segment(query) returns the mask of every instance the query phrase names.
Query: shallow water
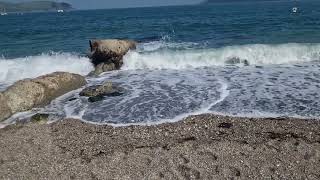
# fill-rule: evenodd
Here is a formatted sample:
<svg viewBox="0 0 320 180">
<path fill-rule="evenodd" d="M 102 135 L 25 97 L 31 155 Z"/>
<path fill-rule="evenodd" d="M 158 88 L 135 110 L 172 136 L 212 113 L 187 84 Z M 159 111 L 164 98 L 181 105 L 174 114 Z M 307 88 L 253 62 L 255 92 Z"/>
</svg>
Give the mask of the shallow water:
<svg viewBox="0 0 320 180">
<path fill-rule="evenodd" d="M 313 72 L 320 71 L 320 65 L 316 64 L 303 65 L 305 66 L 295 65 L 268 66 L 262 67 L 258 66 L 240 67 L 231 66 L 222 69 L 213 67 L 179 70 L 174 70 L 122 71 L 115 73 L 106 74 L 98 79 L 91 80 L 91 84 L 98 84 L 104 81 L 111 81 L 127 89 L 124 96 L 108 98 L 102 102 L 88 103 L 86 99 L 80 99 L 70 103 L 65 110 L 73 116 L 80 117 L 88 121 L 100 123 L 134 123 L 177 120 L 192 114 L 213 113 L 241 116 L 267 117 L 272 116 L 289 116 L 309 118 L 315 118 L 320 117 L 320 106 L 319 102 L 320 94 L 319 90 L 320 86 L 319 74 Z"/>
</svg>

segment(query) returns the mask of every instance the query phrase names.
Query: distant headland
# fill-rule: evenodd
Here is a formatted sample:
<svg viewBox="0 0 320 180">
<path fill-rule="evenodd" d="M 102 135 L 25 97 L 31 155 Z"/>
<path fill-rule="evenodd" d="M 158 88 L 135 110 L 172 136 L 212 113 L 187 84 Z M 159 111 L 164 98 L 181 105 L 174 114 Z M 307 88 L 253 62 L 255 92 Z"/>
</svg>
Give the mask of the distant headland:
<svg viewBox="0 0 320 180">
<path fill-rule="evenodd" d="M 242 1 L 236 0 L 205 0 L 201 3 L 204 4 L 219 3 L 235 2 L 255 2 L 270 1 L 282 1 L 280 0 L 240 0 Z"/>
<path fill-rule="evenodd" d="M 41 11 L 48 11 L 65 10 L 69 10 L 73 9 L 72 5 L 68 3 L 63 2 L 43 1 L 33 1 L 29 2 L 13 3 L 0 1 L 0 12 L 4 11 L 7 12 L 22 12 Z"/>
</svg>

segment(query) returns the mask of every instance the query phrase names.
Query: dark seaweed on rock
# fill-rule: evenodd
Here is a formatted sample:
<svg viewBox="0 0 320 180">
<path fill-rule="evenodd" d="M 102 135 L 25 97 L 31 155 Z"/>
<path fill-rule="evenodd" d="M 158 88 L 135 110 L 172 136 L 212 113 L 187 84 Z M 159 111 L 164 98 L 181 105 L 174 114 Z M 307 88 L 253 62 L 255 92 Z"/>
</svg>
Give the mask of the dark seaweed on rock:
<svg viewBox="0 0 320 180">
<path fill-rule="evenodd" d="M 121 40 L 112 39 L 108 40 L 93 40 L 89 41 L 91 52 L 89 56 L 91 60 L 95 67 L 94 75 L 95 74 L 99 74 L 103 72 L 109 71 L 116 70 L 120 69 L 123 64 L 123 56 L 131 49 L 135 49 L 136 47 L 136 42 L 129 40 Z"/>
</svg>

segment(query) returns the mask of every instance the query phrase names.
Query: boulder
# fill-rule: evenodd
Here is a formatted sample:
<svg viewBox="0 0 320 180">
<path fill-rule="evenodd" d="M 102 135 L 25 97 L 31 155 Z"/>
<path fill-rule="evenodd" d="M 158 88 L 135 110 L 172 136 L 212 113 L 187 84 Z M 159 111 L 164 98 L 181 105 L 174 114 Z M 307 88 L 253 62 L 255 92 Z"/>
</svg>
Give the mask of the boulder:
<svg viewBox="0 0 320 180">
<path fill-rule="evenodd" d="M 119 96 L 123 94 L 124 94 L 124 89 L 118 86 L 111 83 L 112 82 L 108 82 L 101 85 L 97 85 L 88 87 L 84 89 L 84 90 L 80 92 L 80 96 L 84 96 L 89 97 L 89 102 L 94 102 L 103 100 L 105 96 Z"/>
<path fill-rule="evenodd" d="M 90 58 L 96 69 L 95 74 L 108 71 L 116 70 L 120 69 L 123 64 L 123 57 L 129 50 L 134 49 L 135 49 L 137 44 L 135 41 L 127 40 L 123 40 L 112 39 L 108 40 L 93 40 L 89 41 L 91 50 Z"/>
<path fill-rule="evenodd" d="M 37 78 L 33 79 L 27 79 L 16 82 L 1 94 L 0 99 L 1 108 L 0 113 L 0 121 L 5 119 L 14 113 L 19 112 L 26 111 L 31 109 L 35 107 L 39 107 L 44 106 L 50 103 L 54 99 L 70 91 L 80 88 L 86 84 L 85 78 L 80 75 L 63 72 L 57 72 L 47 75 L 41 76 Z M 1 109 L 4 108 L 4 110 Z"/>
</svg>

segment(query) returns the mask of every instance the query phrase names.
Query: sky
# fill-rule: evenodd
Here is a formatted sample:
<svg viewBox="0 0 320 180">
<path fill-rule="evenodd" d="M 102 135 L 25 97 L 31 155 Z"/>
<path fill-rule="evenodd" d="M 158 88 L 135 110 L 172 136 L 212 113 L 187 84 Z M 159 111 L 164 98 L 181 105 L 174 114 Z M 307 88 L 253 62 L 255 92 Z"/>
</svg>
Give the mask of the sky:
<svg viewBox="0 0 320 180">
<path fill-rule="evenodd" d="M 72 4 L 74 8 L 81 9 L 95 9 L 114 8 L 119 8 L 136 7 L 157 6 L 177 5 L 196 4 L 204 0 L 53 0 L 51 1 L 63 2 L 67 2 Z M 6 1 L 12 2 L 33 1 L 31 0 L 8 0 Z"/>
</svg>

